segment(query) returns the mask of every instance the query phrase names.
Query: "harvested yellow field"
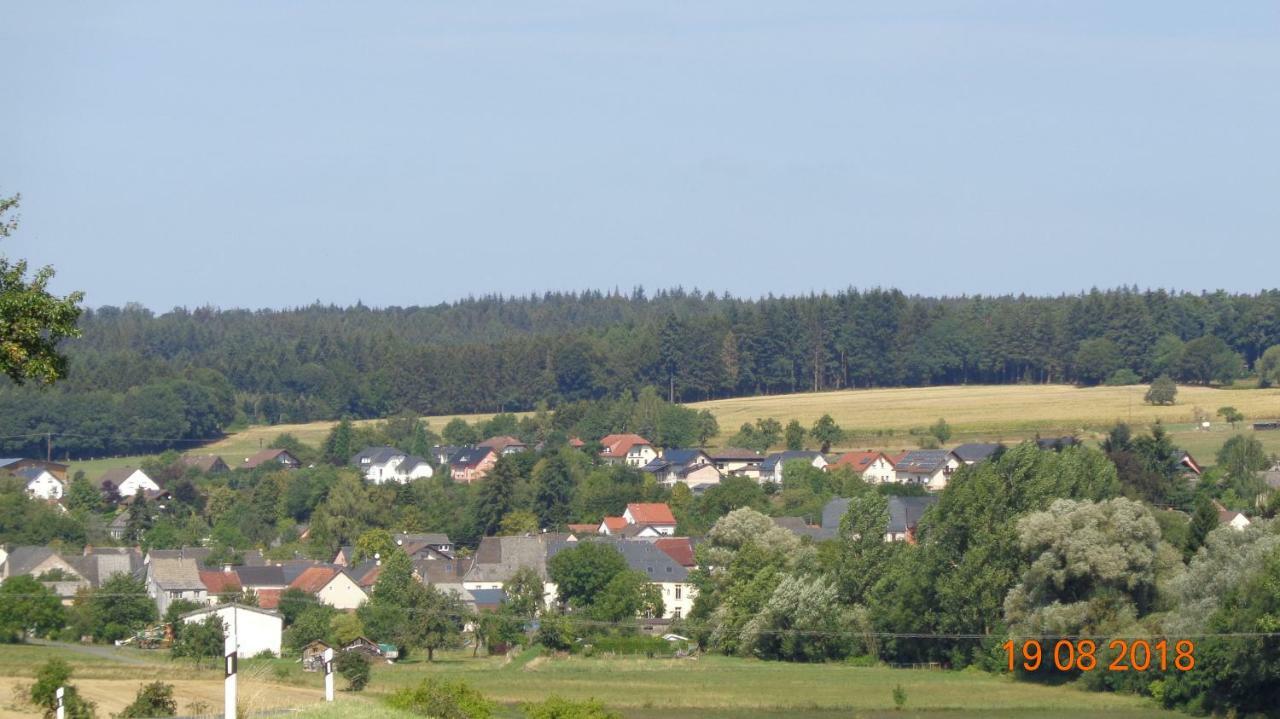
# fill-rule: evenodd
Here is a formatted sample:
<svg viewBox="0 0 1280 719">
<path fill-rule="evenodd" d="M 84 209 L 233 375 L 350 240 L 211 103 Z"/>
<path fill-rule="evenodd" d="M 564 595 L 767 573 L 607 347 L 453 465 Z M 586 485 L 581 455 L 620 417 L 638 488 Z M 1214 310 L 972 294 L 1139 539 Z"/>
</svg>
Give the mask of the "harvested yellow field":
<svg viewBox="0 0 1280 719">
<path fill-rule="evenodd" d="M 97 716 L 110 716 L 121 711 L 134 700 L 139 688 L 150 681 L 161 680 L 173 685 L 180 714 L 215 713 L 220 714 L 223 706 L 223 681 L 221 677 L 205 679 L 170 679 L 160 670 L 149 668 L 136 673 L 152 675 L 147 679 L 72 679 L 81 695 L 97 704 Z M 240 705 L 251 712 L 312 706 L 323 703 L 323 692 L 314 688 L 293 686 L 242 678 L 238 692 Z M 27 703 L 18 701 L 15 688 L 20 685 L 30 685 L 30 679 L 24 678 L 2 677 L 0 681 L 0 695 L 5 701 L 0 704 L 0 719 L 34 716 L 33 707 Z M 362 705 L 369 703 L 346 692 L 338 692 L 334 698 L 341 702 L 353 702 Z"/>
<path fill-rule="evenodd" d="M 1168 424 L 1189 424 L 1197 407 L 1213 415 L 1220 406 L 1235 406 L 1248 418 L 1280 418 L 1280 389 L 1227 390 L 1195 386 L 1180 386 L 1176 405 L 1159 407 L 1143 403 L 1146 386 L 1080 388 L 1068 385 L 986 385 L 854 390 L 727 399 L 696 403 L 690 406 L 709 410 L 716 416 L 722 432 L 720 442 L 735 433 L 743 423 L 770 416 L 784 423 L 795 419 L 808 428 L 823 414 L 829 414 L 845 429 L 858 436 L 870 436 L 887 429 L 898 433 L 927 426 L 944 417 L 957 436 L 970 435 L 1017 438 L 1040 432 L 1086 432 L 1101 429 L 1118 420 L 1147 425 L 1159 419 Z"/>
</svg>

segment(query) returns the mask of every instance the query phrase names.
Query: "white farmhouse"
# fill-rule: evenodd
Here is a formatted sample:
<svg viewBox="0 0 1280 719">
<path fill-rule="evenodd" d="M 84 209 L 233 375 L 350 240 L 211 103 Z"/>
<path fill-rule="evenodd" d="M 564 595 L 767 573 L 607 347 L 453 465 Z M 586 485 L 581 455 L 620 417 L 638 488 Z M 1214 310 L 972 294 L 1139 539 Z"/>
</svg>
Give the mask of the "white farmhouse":
<svg viewBox="0 0 1280 719">
<path fill-rule="evenodd" d="M 374 484 L 382 484 L 390 481 L 402 484 L 421 478 L 429 478 L 434 474 L 430 464 L 423 458 L 411 455 L 394 447 L 384 446 L 366 448 L 352 458 L 350 463 L 360 471 L 366 480 Z"/>
<path fill-rule="evenodd" d="M 100 487 L 110 481 L 121 498 L 132 496 L 140 491 L 151 492 L 156 492 L 160 490 L 160 486 L 140 469 L 126 467 L 107 470 L 101 477 L 99 483 Z"/>
<path fill-rule="evenodd" d="M 37 467 L 27 467 L 16 471 L 15 475 L 21 477 L 26 480 L 26 491 L 30 497 L 47 500 L 59 500 L 64 496 L 65 488 L 63 483 L 47 470 Z"/>
<path fill-rule="evenodd" d="M 208 616 L 217 616 L 222 620 L 228 636 L 235 635 L 238 655 L 243 660 L 267 652 L 279 657 L 281 650 L 283 623 L 282 615 L 274 611 L 232 603 L 228 603 L 197 610 L 180 616 L 185 624 L 204 622 Z"/>
</svg>

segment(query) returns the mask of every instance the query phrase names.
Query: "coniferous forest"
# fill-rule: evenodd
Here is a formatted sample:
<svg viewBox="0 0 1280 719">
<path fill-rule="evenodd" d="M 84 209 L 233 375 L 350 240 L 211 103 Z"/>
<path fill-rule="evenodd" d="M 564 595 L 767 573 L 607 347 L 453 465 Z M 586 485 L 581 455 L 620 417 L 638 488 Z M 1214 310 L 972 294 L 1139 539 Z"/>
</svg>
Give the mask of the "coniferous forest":
<svg viewBox="0 0 1280 719">
<path fill-rule="evenodd" d="M 52 390 L 9 385 L 0 392 L 0 434 L 6 454 L 38 454 L 46 431 L 59 434 L 62 451 L 77 456 L 158 451 L 186 440 L 213 438 L 233 422 L 301 422 L 342 417 L 369 418 L 405 411 L 427 414 L 526 410 L 575 400 L 614 397 L 651 385 L 676 401 L 828 389 L 978 383 L 1102 383 L 1116 377 L 1149 380 L 1164 374 L 1188 384 L 1224 382 L 1258 369 L 1265 350 L 1280 343 L 1280 289 L 1251 294 L 1192 294 L 1125 289 L 1052 297 L 919 297 L 888 289 L 751 300 L 685 290 L 563 293 L 513 298 L 493 296 L 428 307 L 388 308 L 313 306 L 283 310 L 178 309 L 158 314 L 138 306 L 89 309 L 80 320 L 83 337 L 62 344 L 70 359 L 70 375 Z"/>
</svg>

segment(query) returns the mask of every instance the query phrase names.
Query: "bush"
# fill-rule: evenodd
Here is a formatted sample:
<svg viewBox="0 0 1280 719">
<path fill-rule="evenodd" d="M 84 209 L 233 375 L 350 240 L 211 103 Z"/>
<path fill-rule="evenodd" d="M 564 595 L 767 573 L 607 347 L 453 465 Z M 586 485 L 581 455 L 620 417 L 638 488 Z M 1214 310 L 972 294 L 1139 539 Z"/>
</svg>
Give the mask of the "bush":
<svg viewBox="0 0 1280 719">
<path fill-rule="evenodd" d="M 896 710 L 900 711 L 906 707 L 907 697 L 906 692 L 900 684 L 895 686 L 893 693 L 893 699 Z"/>
<path fill-rule="evenodd" d="M 567 616 L 548 613 L 541 618 L 536 637 L 537 643 L 546 648 L 555 651 L 567 651 L 572 648 L 574 639 L 572 624 Z"/>
<path fill-rule="evenodd" d="M 528 703 L 521 706 L 528 719 L 621 719 L 621 714 L 607 710 L 602 703 L 593 699 L 583 702 L 576 702 L 564 699 L 558 696 L 552 695 L 542 702 L 538 703 Z"/>
<path fill-rule="evenodd" d="M 370 680 L 371 672 L 370 662 L 364 655 L 353 651 L 341 651 L 335 661 L 335 669 L 348 683 L 348 687 L 350 691 L 358 692 L 367 686 Z"/>
<path fill-rule="evenodd" d="M 71 666 L 61 659 L 51 659 L 38 669 L 36 679 L 29 690 L 30 701 L 44 710 L 43 714 L 46 718 L 55 716 L 57 703 L 56 692 L 59 687 L 65 688 L 64 698 L 65 716 L 69 719 L 92 719 L 95 715 L 95 704 L 80 697 L 76 687 L 70 684 Z"/>
<path fill-rule="evenodd" d="M 474 689 L 462 681 L 453 682 L 430 678 L 423 681 L 417 688 L 400 690 L 391 695 L 385 702 L 394 708 L 438 719 L 490 719 L 494 716 L 495 705 Z"/>
<path fill-rule="evenodd" d="M 115 715 L 116 719 L 162 717 L 175 716 L 177 712 L 177 703 L 174 697 L 174 689 L 172 685 L 158 681 L 145 685 L 140 688 L 132 704 L 128 705 L 121 713 Z"/>
<path fill-rule="evenodd" d="M 1126 367 L 1117 370 L 1107 377 L 1104 383 L 1108 386 L 1127 386 L 1141 383 L 1141 377 L 1131 369 Z"/>
<path fill-rule="evenodd" d="M 610 653 L 628 655 L 671 655 L 678 649 L 687 649 L 687 644 L 682 642 L 669 642 L 659 637 L 647 636 L 602 636 L 591 640 L 595 653 Z"/>
</svg>

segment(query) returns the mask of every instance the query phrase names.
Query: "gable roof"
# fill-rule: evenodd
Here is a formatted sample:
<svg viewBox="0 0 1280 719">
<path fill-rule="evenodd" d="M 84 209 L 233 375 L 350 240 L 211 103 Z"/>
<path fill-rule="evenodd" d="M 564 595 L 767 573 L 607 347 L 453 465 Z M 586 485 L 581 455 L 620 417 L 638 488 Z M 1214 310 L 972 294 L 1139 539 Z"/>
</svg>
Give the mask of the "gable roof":
<svg viewBox="0 0 1280 719">
<path fill-rule="evenodd" d="M 614 532 L 622 531 L 627 525 L 626 519 L 623 517 L 613 517 L 607 516 L 603 518 L 602 523 L 609 531 Z"/>
<path fill-rule="evenodd" d="M 865 471 L 869 467 L 879 458 L 883 458 L 888 462 L 888 457 L 881 452 L 870 450 L 849 452 L 840 456 L 831 466 L 838 467 L 849 466 L 859 472 Z"/>
<path fill-rule="evenodd" d="M 291 453 L 284 449 L 273 448 L 263 450 L 252 455 L 246 459 L 242 466 L 245 468 L 252 469 L 270 461 L 277 461 L 282 455 L 287 457 L 290 463 L 301 464 Z"/>
<path fill-rule="evenodd" d="M 463 578 L 466 582 L 506 582 L 520 567 L 529 567 L 535 570 L 541 579 L 547 580 L 546 564 L 548 557 L 548 548 L 558 542 L 571 545 L 575 543 L 566 541 L 569 535 L 556 533 L 546 533 L 530 536 L 484 537 L 476 551 L 472 564 Z"/>
<path fill-rule="evenodd" d="M 117 487 L 136 472 L 141 472 L 143 476 L 160 486 L 158 482 L 151 478 L 144 472 L 138 468 L 134 467 L 121 467 L 109 469 L 103 472 L 99 479 L 99 485 L 109 481 Z"/>
<path fill-rule="evenodd" d="M 211 549 L 204 547 L 183 547 L 179 549 L 153 549 L 148 552 L 145 559 L 149 561 L 153 561 L 157 559 L 189 559 L 199 562 L 203 562 L 211 553 Z"/>
<path fill-rule="evenodd" d="M 695 558 L 693 541 L 687 537 L 661 537 L 652 542 L 655 547 L 669 556 L 674 561 L 687 568 L 694 567 L 697 563 Z"/>
<path fill-rule="evenodd" d="M 987 459 L 993 455 L 1002 446 L 997 443 L 966 443 L 958 446 L 951 450 L 961 462 L 972 463 Z"/>
<path fill-rule="evenodd" d="M 102 582 L 116 574 L 140 575 L 143 564 L 143 558 L 140 550 L 133 547 L 86 547 L 84 555 L 69 560 L 86 579 L 95 587 L 100 586 Z"/>
<path fill-rule="evenodd" d="M 446 533 L 397 533 L 392 535 L 394 540 L 400 546 L 413 544 L 417 544 L 433 546 L 452 546 L 452 542 Z"/>
<path fill-rule="evenodd" d="M 182 619 L 208 614 L 214 614 L 220 611 L 228 609 L 253 612 L 276 618 L 284 618 L 279 612 L 265 608 L 246 605 L 234 602 L 230 603 L 223 603 L 199 609 L 180 615 L 179 618 Z"/>
<path fill-rule="evenodd" d="M 242 586 L 236 573 L 217 570 L 199 570 L 199 577 L 209 594 L 214 595 L 234 594 L 241 590 Z"/>
<path fill-rule="evenodd" d="M 161 589 L 170 591 L 187 590 L 205 590 L 205 584 L 201 579 L 199 562 L 193 559 L 185 558 L 157 558 L 153 557 L 148 565 L 148 577 Z"/>
<path fill-rule="evenodd" d="M 226 468 L 227 466 L 220 456 L 211 454 L 203 455 L 184 455 L 179 458 L 179 462 L 188 467 L 194 468 L 198 470 L 206 473 L 210 472 L 219 467 Z"/>
<path fill-rule="evenodd" d="M 478 447 L 488 447 L 500 453 L 508 447 L 528 447 L 525 443 L 521 442 L 518 438 L 504 435 L 491 437 L 482 441 L 477 444 Z"/>
<path fill-rule="evenodd" d="M 951 454 L 948 450 L 938 449 L 936 450 L 916 450 L 908 452 L 895 464 L 895 469 L 900 472 L 923 474 L 931 474 L 946 464 Z"/>
<path fill-rule="evenodd" d="M 288 587 L 299 589 L 310 594 L 314 594 L 319 591 L 331 581 L 339 573 L 338 569 L 325 566 L 315 566 L 306 569 L 301 573 L 290 583 Z"/>
<path fill-rule="evenodd" d="M 35 568 L 57 554 L 51 547 L 36 545 L 25 545 L 12 548 L 6 557 L 4 562 L 9 576 L 30 574 Z"/>
<path fill-rule="evenodd" d="M 485 458 L 494 453 L 493 449 L 489 447 L 465 447 L 460 449 L 449 458 L 449 465 L 456 467 L 473 467 L 479 465 Z"/>
<path fill-rule="evenodd" d="M 652 446 L 648 440 L 639 435 L 630 433 L 605 435 L 600 441 L 602 448 L 599 456 L 606 457 L 620 457 L 625 458 L 634 446 Z"/>
<path fill-rule="evenodd" d="M 902 534 L 915 527 L 926 510 L 938 501 L 938 495 L 929 495 L 925 496 L 889 496 L 888 501 L 888 510 L 889 518 L 885 533 Z M 841 519 L 848 510 L 850 498 L 834 498 L 824 506 L 822 514 L 822 529 L 834 532 L 838 532 Z"/>
<path fill-rule="evenodd" d="M 366 464 L 384 464 L 396 457 L 408 457 L 407 453 L 391 446 L 379 446 L 375 447 L 366 447 L 351 458 L 349 464 L 356 467 L 360 467 Z"/>
<path fill-rule="evenodd" d="M 628 503 L 626 509 L 630 514 L 633 521 L 637 524 L 662 525 L 675 525 L 676 521 L 669 506 L 665 503 Z"/>
</svg>

